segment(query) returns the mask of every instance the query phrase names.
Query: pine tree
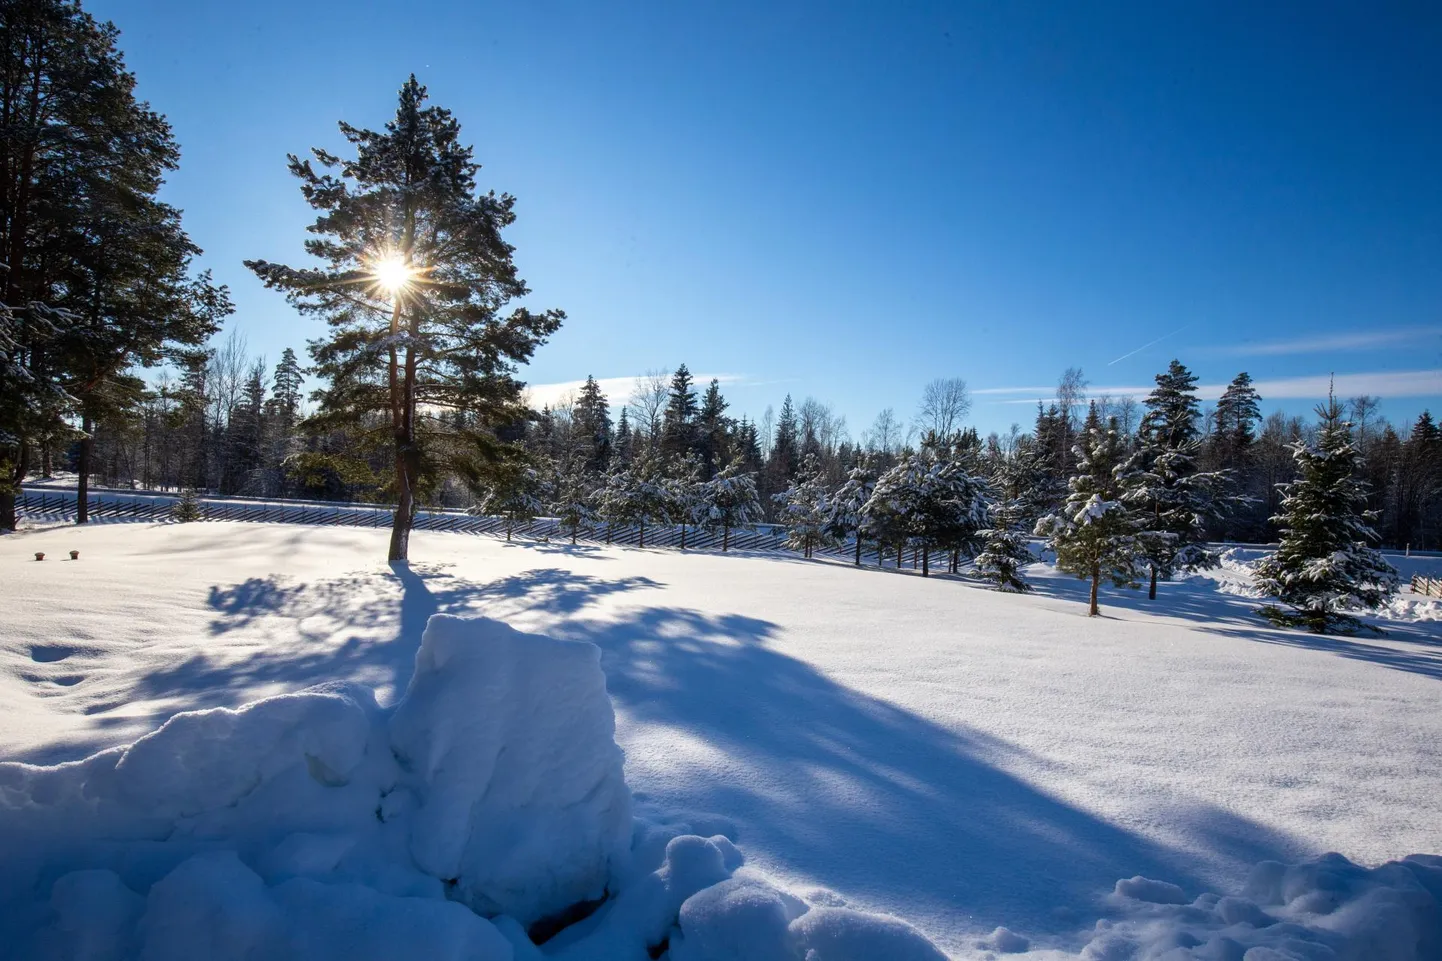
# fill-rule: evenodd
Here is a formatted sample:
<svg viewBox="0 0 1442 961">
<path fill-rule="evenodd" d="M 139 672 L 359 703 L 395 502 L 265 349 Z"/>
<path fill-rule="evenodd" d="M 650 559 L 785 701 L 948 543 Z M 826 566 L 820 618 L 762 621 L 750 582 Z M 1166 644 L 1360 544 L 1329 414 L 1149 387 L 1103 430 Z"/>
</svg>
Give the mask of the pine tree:
<svg viewBox="0 0 1442 961">
<path fill-rule="evenodd" d="M 697 426 L 698 438 L 698 448 L 704 476 L 708 478 L 714 474 L 721 464 L 728 463 L 732 456 L 731 445 L 732 422 L 726 416 L 727 403 L 720 391 L 718 380 L 713 378 L 702 400 Z"/>
<path fill-rule="evenodd" d="M 978 531 L 986 527 L 985 483 L 967 472 L 962 464 L 950 458 L 941 438 L 932 435 L 919 451 L 908 454 L 879 478 L 864 513 L 877 530 L 889 532 L 894 539 L 911 541 L 919 551 L 923 576 L 929 576 L 931 551 L 940 548 L 954 555 L 975 548 Z"/>
<path fill-rule="evenodd" d="M 203 508 L 197 491 L 192 487 L 185 487 L 171 510 L 171 517 L 176 521 L 182 523 L 196 522 L 204 519 Z"/>
<path fill-rule="evenodd" d="M 0 530 L 15 526 L 15 494 L 36 453 L 73 434 L 67 418 L 79 416 L 77 520 L 85 520 L 93 431 L 99 421 L 124 421 L 142 394 L 128 367 L 159 363 L 169 348 L 202 342 L 229 308 L 223 289 L 188 274 L 194 248 L 180 226 L 180 212 L 156 199 L 162 177 L 178 163 L 178 152 L 167 121 L 135 97 L 135 77 L 127 71 L 116 43 L 119 31 L 65 0 L 11 0 L 0 6 L 0 285 L 0 308 L 7 316 L 2 344 L 7 383 L 0 392 Z"/>
<path fill-rule="evenodd" d="M 558 467 L 552 490 L 551 510 L 562 528 L 569 531 L 572 545 L 576 543 L 580 528 L 593 522 L 596 516 L 594 505 L 596 487 L 594 474 L 588 473 L 585 455 L 573 455 Z"/>
<path fill-rule="evenodd" d="M 388 423 L 395 509 L 389 559 L 406 560 L 416 504 L 444 471 L 462 478 L 475 489 L 485 489 L 522 457 L 520 449 L 499 439 L 497 429 L 526 419 L 521 384 L 512 375 L 562 323 L 561 311 L 499 313 L 505 304 L 528 293 L 500 231 L 515 220 L 513 196 L 477 192 L 472 149 L 459 144 L 460 127 L 447 109 L 425 106 L 426 92 L 412 76 L 401 89 L 396 117 L 380 133 L 341 123 L 341 133 L 357 150 L 350 161 L 316 148 L 313 161 L 290 156 L 290 171 L 301 181 L 303 195 L 320 213 L 305 247 L 326 269 L 293 268 L 261 261 L 246 262 L 268 286 L 282 290 L 300 311 L 325 316 L 332 335 L 311 345 L 317 371 L 325 380 L 316 426 L 359 431 L 378 417 Z M 465 411 L 462 429 L 434 414 L 437 410 Z"/>
<path fill-rule="evenodd" d="M 1285 487 L 1281 513 L 1273 519 L 1283 528 L 1279 549 L 1256 565 L 1257 587 L 1267 596 L 1274 597 L 1290 610 L 1272 604 L 1262 608 L 1261 613 L 1277 625 L 1304 627 L 1314 633 L 1353 632 L 1362 624 L 1350 611 L 1376 608 L 1397 587 L 1397 573 L 1371 545 L 1377 538 L 1368 521 L 1365 486 L 1358 478 L 1359 458 L 1340 404 L 1332 397 L 1316 410 L 1321 420 L 1314 443 L 1299 442 L 1292 448 L 1300 477 Z"/>
<path fill-rule="evenodd" d="M 997 460 L 992 480 L 996 501 L 991 508 L 989 527 L 979 532 L 985 545 L 974 561 L 979 576 L 991 582 L 1001 591 L 1024 593 L 1031 590 L 1022 573 L 1022 568 L 1036 561 L 1027 544 L 1027 535 L 1037 518 L 1037 506 L 1034 498 L 1042 471 L 1035 444 L 1019 443 L 1009 456 L 1002 456 Z"/>
<path fill-rule="evenodd" d="M 668 401 L 662 418 L 661 448 L 668 458 L 681 459 L 696 446 L 698 404 L 692 376 L 684 362 L 675 371 L 670 384 Z"/>
<path fill-rule="evenodd" d="M 1237 375 L 1226 388 L 1218 402 L 1214 414 L 1213 444 L 1217 451 L 1216 459 L 1224 467 L 1235 468 L 1241 465 L 1254 438 L 1254 428 L 1262 419 L 1259 406 L 1260 396 L 1253 386 L 1251 377 L 1246 371 Z"/>
<path fill-rule="evenodd" d="M 979 576 L 995 585 L 999 591 L 1023 593 L 1031 590 L 1022 573 L 1022 569 L 1036 560 L 1028 548 L 1021 501 L 1014 499 L 1002 500 L 992 508 L 989 526 L 979 532 L 984 541 L 983 550 L 976 556 L 975 565 Z"/>
<path fill-rule="evenodd" d="M 633 452 L 635 447 L 634 434 L 629 422 L 628 409 L 623 406 L 616 428 L 615 442 L 612 452 L 611 462 L 622 467 L 628 466 L 633 458 Z"/>
<path fill-rule="evenodd" d="M 842 541 L 849 537 L 854 539 L 854 561 L 856 566 L 861 567 L 864 537 L 867 532 L 865 508 L 875 490 L 877 475 L 874 456 L 868 453 L 862 453 L 848 473 L 846 481 L 832 494 L 827 503 L 825 533 L 827 537 Z M 878 544 L 878 557 L 881 550 Z"/>
<path fill-rule="evenodd" d="M 273 396 L 280 421 L 279 428 L 286 433 L 293 429 L 298 419 L 302 400 L 302 389 L 304 381 L 304 374 L 293 349 L 288 347 L 283 350 L 280 362 L 276 366 L 273 376 Z"/>
<path fill-rule="evenodd" d="M 577 399 L 573 415 L 575 429 L 586 454 L 586 470 L 597 473 L 604 472 L 609 465 L 612 449 L 612 427 L 607 399 L 593 376 L 588 375 Z"/>
<path fill-rule="evenodd" d="M 692 452 L 680 461 L 672 465 L 663 483 L 666 494 L 666 514 L 672 523 L 680 525 L 680 549 L 685 550 L 688 527 L 702 522 L 704 512 L 703 483 L 703 465 L 698 455 Z"/>
<path fill-rule="evenodd" d="M 755 474 L 744 470 L 744 465 L 738 460 L 734 460 L 703 485 L 703 503 L 706 526 L 713 528 L 721 528 L 723 532 L 723 552 L 729 550 L 729 535 L 732 528 L 757 523 L 761 518 L 761 506 L 757 490 Z"/>
<path fill-rule="evenodd" d="M 1196 461 L 1200 448 L 1198 424 L 1200 405 L 1195 392 L 1196 377 L 1174 359 L 1166 373 L 1156 376 L 1156 387 L 1144 402 L 1148 410 L 1139 428 L 1138 448 L 1118 472 L 1123 487 L 1122 500 L 1137 512 L 1138 521 L 1145 525 L 1138 542 L 1149 572 L 1149 599 L 1155 599 L 1158 579 L 1170 580 L 1178 570 L 1194 570 L 1216 565 L 1216 557 L 1205 549 L 1205 520 L 1211 514 L 1215 493 L 1222 480 L 1218 474 L 1199 471 Z"/>
<path fill-rule="evenodd" d="M 815 454 L 807 454 L 796 477 L 786 491 L 774 495 L 774 500 L 780 505 L 779 522 L 788 528 L 787 546 L 793 550 L 801 550 L 806 558 L 812 558 L 814 547 L 825 540 L 829 508 L 827 493 L 819 460 Z"/>
<path fill-rule="evenodd" d="M 1070 492 L 1062 511 L 1042 517 L 1034 532 L 1049 539 L 1049 547 L 1056 552 L 1057 569 L 1090 581 L 1089 616 L 1099 615 L 1098 589 L 1103 576 L 1118 586 L 1137 586 L 1140 524 L 1132 510 L 1121 500 L 1122 490 L 1115 476 L 1125 449 L 1114 423 L 1104 428 L 1093 402 L 1074 453 L 1078 471 L 1069 481 Z"/>
<path fill-rule="evenodd" d="M 484 492 L 475 512 L 487 516 L 502 517 L 505 521 L 506 541 L 511 541 L 514 527 L 532 520 L 544 510 L 544 502 L 547 492 L 539 472 L 532 466 L 523 463 L 513 462 L 494 474 L 490 485 Z"/>
</svg>

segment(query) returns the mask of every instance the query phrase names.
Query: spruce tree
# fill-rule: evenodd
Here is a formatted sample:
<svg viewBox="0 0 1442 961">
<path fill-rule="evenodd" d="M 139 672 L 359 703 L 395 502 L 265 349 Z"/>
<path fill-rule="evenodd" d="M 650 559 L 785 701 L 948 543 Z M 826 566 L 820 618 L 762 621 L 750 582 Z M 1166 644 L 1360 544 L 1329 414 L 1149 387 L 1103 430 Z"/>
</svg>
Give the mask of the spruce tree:
<svg viewBox="0 0 1442 961">
<path fill-rule="evenodd" d="M 294 268 L 262 261 L 246 262 L 269 287 L 282 290 L 300 311 L 325 317 L 332 333 L 311 345 L 317 373 L 325 380 L 315 426 L 373 437 L 363 430 L 379 417 L 386 423 L 395 509 L 388 557 L 405 561 L 416 506 L 442 473 L 451 473 L 482 491 L 523 456 L 518 446 L 500 440 L 497 429 L 526 420 L 522 386 L 512 375 L 563 322 L 562 311 L 501 313 L 505 304 L 528 293 L 500 232 L 515 220 L 513 196 L 477 192 L 473 149 L 460 145 L 460 126 L 447 109 L 425 106 L 426 90 L 412 76 L 401 89 L 396 117 L 378 132 L 340 124 L 341 133 L 356 150 L 352 160 L 315 148 L 312 161 L 290 156 L 290 170 L 301 182 L 304 198 L 319 211 L 306 252 L 325 263 L 324 268 Z M 438 411 L 464 411 L 462 426 L 437 416 Z"/>
<path fill-rule="evenodd" d="M 815 547 L 825 539 L 828 514 L 828 499 L 821 466 L 816 455 L 810 454 L 805 457 L 794 481 L 784 492 L 774 495 L 774 500 L 781 506 L 778 514 L 779 522 L 788 528 L 787 546 L 793 550 L 800 550 L 807 559 L 811 558 Z"/>
<path fill-rule="evenodd" d="M 569 531 L 571 543 L 575 545 L 580 528 L 591 523 L 596 517 L 594 505 L 596 490 L 596 476 L 588 472 L 584 455 L 574 455 L 558 466 L 552 490 L 551 510 L 562 528 Z"/>
<path fill-rule="evenodd" d="M 1099 615 L 1098 590 L 1103 577 L 1118 586 L 1137 586 L 1140 546 L 1138 535 L 1142 528 L 1134 512 L 1122 500 L 1122 489 L 1115 475 L 1124 455 L 1124 445 L 1114 422 L 1103 428 L 1095 403 L 1091 404 L 1078 444 L 1074 449 L 1078 472 L 1069 480 L 1070 493 L 1061 511 L 1042 517 L 1034 532 L 1049 539 L 1049 546 L 1055 551 L 1059 570 L 1090 581 L 1089 616 Z"/>
<path fill-rule="evenodd" d="M 293 349 L 288 347 L 283 350 L 281 358 L 274 371 L 272 392 L 280 422 L 281 429 L 287 432 L 293 429 L 298 419 L 302 400 L 302 389 L 304 381 L 304 372 L 299 363 Z"/>
<path fill-rule="evenodd" d="M 1314 443 L 1298 442 L 1292 449 L 1300 476 L 1285 487 L 1280 515 L 1273 518 L 1283 530 L 1278 550 L 1256 565 L 1257 588 L 1286 607 L 1268 604 L 1259 611 L 1277 625 L 1303 627 L 1315 633 L 1355 632 L 1362 624 L 1352 611 L 1377 608 L 1397 587 L 1397 573 L 1371 545 L 1376 539 L 1366 511 L 1367 492 L 1359 477 L 1359 458 L 1340 404 L 1332 397 L 1316 410 L 1321 420 Z"/>
<path fill-rule="evenodd" d="M 1002 456 L 996 463 L 992 483 L 996 499 L 990 510 L 988 527 L 979 532 L 984 541 L 983 549 L 975 558 L 978 575 L 992 583 L 1001 591 L 1024 593 L 1031 590 L 1022 573 L 1022 568 L 1036 561 L 1028 546 L 1027 535 L 1037 516 L 1034 498 L 1038 476 L 1042 473 L 1035 444 L 1021 443 L 1007 456 Z"/>
<path fill-rule="evenodd" d="M 702 400 L 697 424 L 698 448 L 704 476 L 709 479 L 719 467 L 731 459 L 731 441 L 732 423 L 725 413 L 728 405 L 721 392 L 718 379 L 712 379 Z"/>
<path fill-rule="evenodd" d="M 1205 522 L 1212 512 L 1215 495 L 1222 478 L 1218 474 L 1200 471 L 1196 463 L 1201 444 L 1198 426 L 1200 404 L 1195 393 L 1196 378 L 1177 359 L 1172 361 L 1167 372 L 1156 376 L 1156 387 L 1144 401 L 1147 411 L 1140 426 L 1137 449 L 1120 469 L 1123 501 L 1137 512 L 1139 522 L 1144 525 L 1138 542 L 1149 573 L 1149 599 L 1155 599 L 1158 579 L 1169 580 L 1177 573 L 1216 565 L 1215 556 L 1205 549 Z"/>
<path fill-rule="evenodd" d="M 696 444 L 698 405 L 692 375 L 684 362 L 675 370 L 670 384 L 668 401 L 662 419 L 661 447 L 666 456 L 677 459 L 683 458 Z"/>
<path fill-rule="evenodd" d="M 874 456 L 868 453 L 862 453 L 848 473 L 846 481 L 828 498 L 825 531 L 826 536 L 841 541 L 849 537 L 854 539 L 854 564 L 861 567 L 864 535 L 868 532 L 865 508 L 874 492 L 877 476 Z"/>
<path fill-rule="evenodd" d="M 512 462 L 492 474 L 491 483 L 485 490 L 474 512 L 487 516 L 500 517 L 504 519 L 506 541 L 512 541 L 512 532 L 517 525 L 527 523 L 542 513 L 547 492 L 541 476 L 535 467 L 521 462 Z"/>
<path fill-rule="evenodd" d="M 685 550 L 688 528 L 692 525 L 701 523 L 703 519 L 703 466 L 698 454 L 691 453 L 671 466 L 663 483 L 666 495 L 666 514 L 672 523 L 680 527 L 679 549 Z"/>
<path fill-rule="evenodd" d="M 616 428 L 615 442 L 612 452 L 611 463 L 617 466 L 626 467 L 632 462 L 635 445 L 635 434 L 629 422 L 628 408 L 623 407 Z"/>
<path fill-rule="evenodd" d="M 612 448 L 612 427 L 607 399 L 593 376 L 588 376 L 579 393 L 573 414 L 578 440 L 586 454 L 586 470 L 597 473 L 604 472 L 609 464 Z"/>
<path fill-rule="evenodd" d="M 723 552 L 729 550 L 729 534 L 733 528 L 756 523 L 761 520 L 761 506 L 757 491 L 756 474 L 745 470 L 742 462 L 738 459 L 731 462 L 704 485 L 702 491 L 705 522 L 708 527 L 721 529 L 723 533 Z"/>
</svg>

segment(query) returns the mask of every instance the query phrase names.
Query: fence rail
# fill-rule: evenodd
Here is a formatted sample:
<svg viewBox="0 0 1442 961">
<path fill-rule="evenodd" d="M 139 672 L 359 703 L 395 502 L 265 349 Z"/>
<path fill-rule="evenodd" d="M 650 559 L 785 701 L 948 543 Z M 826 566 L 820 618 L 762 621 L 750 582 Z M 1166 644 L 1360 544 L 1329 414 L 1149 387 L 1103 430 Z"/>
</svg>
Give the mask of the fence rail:
<svg viewBox="0 0 1442 961">
<path fill-rule="evenodd" d="M 385 505 L 345 504 L 326 505 L 313 502 L 277 502 L 201 497 L 199 501 L 202 520 L 386 528 L 392 523 L 392 508 Z M 413 529 L 496 536 L 532 541 L 569 542 L 573 534 L 555 518 L 542 518 L 511 524 L 503 517 L 475 515 L 455 510 L 420 510 L 415 517 Z M 129 521 L 169 521 L 179 496 L 134 492 L 96 492 L 87 498 L 89 516 L 98 522 Z M 723 531 L 719 529 L 687 527 L 684 532 L 686 549 L 721 550 L 725 540 L 730 550 L 786 552 L 784 530 L 769 524 Z M 585 524 L 575 534 L 578 542 L 654 547 L 680 547 L 684 531 L 678 526 Z M 29 519 L 54 522 L 75 519 L 78 496 L 72 491 L 23 487 L 16 506 Z"/>
<path fill-rule="evenodd" d="M 1420 575 L 1414 575 L 1411 579 L 1411 588 L 1414 594 L 1432 597 L 1442 597 L 1442 578 L 1437 578 Z"/>
</svg>

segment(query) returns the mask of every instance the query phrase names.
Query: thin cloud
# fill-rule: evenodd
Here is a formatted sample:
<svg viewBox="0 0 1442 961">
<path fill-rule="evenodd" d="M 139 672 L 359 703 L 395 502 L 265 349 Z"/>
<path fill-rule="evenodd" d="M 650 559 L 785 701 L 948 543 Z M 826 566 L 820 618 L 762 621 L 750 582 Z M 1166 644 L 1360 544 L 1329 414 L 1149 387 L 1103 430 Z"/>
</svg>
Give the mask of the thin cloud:
<svg viewBox="0 0 1442 961">
<path fill-rule="evenodd" d="M 1189 324 L 1161 336 L 1123 355 L 1108 363 L 1106 366 L 1111 366 L 1121 361 L 1131 357 L 1173 336 L 1186 330 L 1192 325 Z"/>
<path fill-rule="evenodd" d="M 1410 327 L 1387 330 L 1377 330 L 1303 337 L 1289 340 L 1258 343 L 1242 343 L 1208 348 L 1209 352 L 1238 356 L 1267 356 L 1301 354 L 1334 351 L 1374 349 L 1403 343 L 1421 337 L 1442 335 L 1442 327 Z"/>
<path fill-rule="evenodd" d="M 570 396 L 577 395 L 585 383 L 584 379 L 572 381 L 543 384 L 530 384 L 525 387 L 532 407 L 553 406 Z M 644 374 L 620 377 L 598 378 L 597 382 L 612 407 L 620 407 L 626 403 L 639 383 L 644 379 Z M 740 383 L 746 379 L 744 374 L 693 374 L 696 383 L 706 385 L 713 379 L 724 385 Z"/>
<path fill-rule="evenodd" d="M 1367 395 L 1390 398 L 1442 396 L 1442 369 L 1413 371 L 1391 371 L 1330 375 L 1324 374 L 1256 381 L 1253 385 L 1264 400 L 1317 399 L 1326 397 L 1330 387 L 1339 398 Z M 1024 398 L 992 401 L 993 404 L 1034 404 L 1054 399 L 1054 390 L 1050 388 L 992 388 L 985 392 L 992 394 L 1025 393 L 1031 395 Z M 1089 388 L 1088 397 L 1108 396 L 1119 399 L 1123 397 L 1142 398 L 1152 392 L 1153 386 L 1097 386 Z M 1197 386 L 1198 396 L 1204 400 L 1218 400 L 1226 388 L 1227 384 L 1209 384 Z"/>
</svg>

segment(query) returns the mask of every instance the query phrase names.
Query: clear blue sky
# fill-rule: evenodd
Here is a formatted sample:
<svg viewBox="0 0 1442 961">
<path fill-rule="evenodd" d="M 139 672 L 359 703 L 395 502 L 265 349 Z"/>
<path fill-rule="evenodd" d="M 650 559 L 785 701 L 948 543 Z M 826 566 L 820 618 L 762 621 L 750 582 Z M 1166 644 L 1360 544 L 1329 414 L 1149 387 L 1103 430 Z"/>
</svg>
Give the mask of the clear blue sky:
<svg viewBox="0 0 1442 961">
<path fill-rule="evenodd" d="M 483 166 L 481 185 L 517 195 L 519 220 L 509 235 L 537 306 L 562 306 L 571 319 L 524 374 L 536 384 L 628 376 L 686 361 L 694 372 L 727 374 L 734 410 L 757 415 L 788 392 L 833 402 L 858 435 L 883 406 L 909 416 L 927 379 L 964 376 L 977 396 L 972 421 L 985 431 L 1032 418 L 1024 401 L 1076 364 L 1098 388 L 1146 386 L 1175 354 L 1212 385 L 1245 368 L 1261 383 L 1266 406 L 1304 412 L 1332 371 L 1345 392 L 1381 394 L 1394 421 L 1442 404 L 1442 8 L 1435 4 L 1212 3 L 764 3 L 374 2 L 90 0 L 88 10 L 116 22 L 143 96 L 172 119 L 184 156 L 167 190 L 217 277 L 231 286 L 239 310 L 232 321 L 268 359 L 318 333 L 240 266 L 251 257 L 297 262 L 309 214 L 283 164 L 286 152 L 338 143 L 336 120 L 377 127 L 393 112 L 397 86 L 414 70 L 437 103 L 454 109 Z"/>
</svg>

